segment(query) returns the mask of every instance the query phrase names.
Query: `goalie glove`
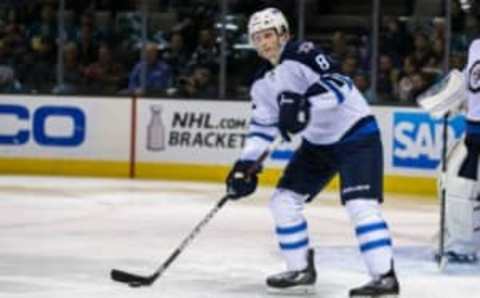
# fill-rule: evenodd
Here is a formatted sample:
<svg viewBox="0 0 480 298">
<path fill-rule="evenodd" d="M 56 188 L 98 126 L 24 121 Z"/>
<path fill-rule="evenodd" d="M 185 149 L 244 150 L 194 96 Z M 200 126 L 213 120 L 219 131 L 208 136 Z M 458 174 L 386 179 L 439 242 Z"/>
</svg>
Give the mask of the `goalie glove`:
<svg viewBox="0 0 480 298">
<path fill-rule="evenodd" d="M 303 95 L 297 93 L 285 91 L 281 93 L 278 97 L 279 107 L 279 122 L 278 126 L 280 133 L 285 141 L 291 141 L 290 134 L 295 134 L 303 130 L 308 125 L 310 118 L 310 104 L 307 98 Z"/>
<path fill-rule="evenodd" d="M 247 196 L 253 193 L 256 189 L 258 183 L 258 179 L 257 174 L 261 172 L 261 168 L 255 166 L 255 161 L 242 160 L 238 160 L 233 167 L 227 177 L 226 182 L 227 190 L 227 194 L 231 199 L 236 200 Z"/>
</svg>

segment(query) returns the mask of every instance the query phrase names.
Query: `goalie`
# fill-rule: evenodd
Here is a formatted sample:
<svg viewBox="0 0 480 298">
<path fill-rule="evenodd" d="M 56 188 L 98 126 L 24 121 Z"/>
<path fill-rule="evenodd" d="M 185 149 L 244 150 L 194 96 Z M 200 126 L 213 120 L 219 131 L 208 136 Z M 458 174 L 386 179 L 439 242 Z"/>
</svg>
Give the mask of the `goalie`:
<svg viewBox="0 0 480 298">
<path fill-rule="evenodd" d="M 445 229 L 441 228 L 445 240 L 443 250 L 443 255 L 437 254 L 436 258 L 446 257 L 447 261 L 455 263 L 476 263 L 478 259 L 477 253 L 480 248 L 480 179 L 479 175 L 480 139 L 480 36 L 471 42 L 469 47 L 467 64 L 462 74 L 455 70 L 450 73 L 447 84 L 441 91 L 430 94 L 421 99 L 420 104 L 434 115 L 443 115 L 456 111 L 466 100 L 466 128 L 464 138 L 451 149 L 446 160 L 446 173 L 439 178 L 441 188 L 445 188 Z"/>
<path fill-rule="evenodd" d="M 480 38 L 476 38 L 469 47 L 467 66 L 465 70 L 465 87 L 467 98 L 466 129 L 464 142 L 455 146 L 451 152 L 447 165 L 446 190 L 446 247 L 445 251 L 449 261 L 456 262 L 477 262 L 477 252 L 480 248 L 480 194 L 479 171 L 480 141 Z"/>
</svg>

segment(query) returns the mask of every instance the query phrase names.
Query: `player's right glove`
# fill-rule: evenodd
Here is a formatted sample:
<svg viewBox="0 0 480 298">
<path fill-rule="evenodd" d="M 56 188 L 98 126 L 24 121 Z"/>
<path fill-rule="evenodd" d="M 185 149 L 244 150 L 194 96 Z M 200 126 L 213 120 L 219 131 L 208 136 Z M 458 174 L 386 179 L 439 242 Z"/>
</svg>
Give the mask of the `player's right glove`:
<svg viewBox="0 0 480 298">
<path fill-rule="evenodd" d="M 310 104 L 307 97 L 301 94 L 285 91 L 280 94 L 278 98 L 279 106 L 279 122 L 278 127 L 280 132 L 282 136 L 285 141 L 291 141 L 290 134 L 295 134 L 303 130 L 308 124 L 310 117 Z"/>
<path fill-rule="evenodd" d="M 236 200 L 245 197 L 249 195 L 255 191 L 258 183 L 258 179 L 257 174 L 261 171 L 261 167 L 255 165 L 255 161 L 242 160 L 238 160 L 233 167 L 228 175 L 226 180 L 227 190 L 227 194 L 231 199 Z"/>
</svg>

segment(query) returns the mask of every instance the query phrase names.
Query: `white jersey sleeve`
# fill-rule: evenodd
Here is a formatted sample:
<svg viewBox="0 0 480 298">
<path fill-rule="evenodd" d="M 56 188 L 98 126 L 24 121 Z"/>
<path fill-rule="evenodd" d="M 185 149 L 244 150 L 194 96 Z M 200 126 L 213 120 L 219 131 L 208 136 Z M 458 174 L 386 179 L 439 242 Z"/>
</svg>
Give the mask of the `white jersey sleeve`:
<svg viewBox="0 0 480 298">
<path fill-rule="evenodd" d="M 272 90 L 271 85 L 269 84 L 262 83 L 265 78 L 261 78 L 260 80 L 255 81 L 251 88 L 252 108 L 252 114 L 250 122 L 249 130 L 247 135 L 246 142 L 240 157 L 243 160 L 256 160 L 276 137 L 278 133 L 278 106 L 276 102 L 276 97 L 275 90 Z M 268 76 L 269 72 L 265 75 Z"/>
</svg>

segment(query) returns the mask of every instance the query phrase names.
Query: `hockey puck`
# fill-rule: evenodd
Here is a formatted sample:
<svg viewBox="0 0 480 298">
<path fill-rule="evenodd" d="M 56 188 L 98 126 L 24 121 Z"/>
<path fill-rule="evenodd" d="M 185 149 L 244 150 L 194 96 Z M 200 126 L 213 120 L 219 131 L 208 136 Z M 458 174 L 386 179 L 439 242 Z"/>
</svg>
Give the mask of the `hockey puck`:
<svg viewBox="0 0 480 298">
<path fill-rule="evenodd" d="M 142 283 L 141 283 L 137 281 L 138 282 L 130 282 L 129 285 L 131 287 L 138 287 L 142 286 Z"/>
</svg>

